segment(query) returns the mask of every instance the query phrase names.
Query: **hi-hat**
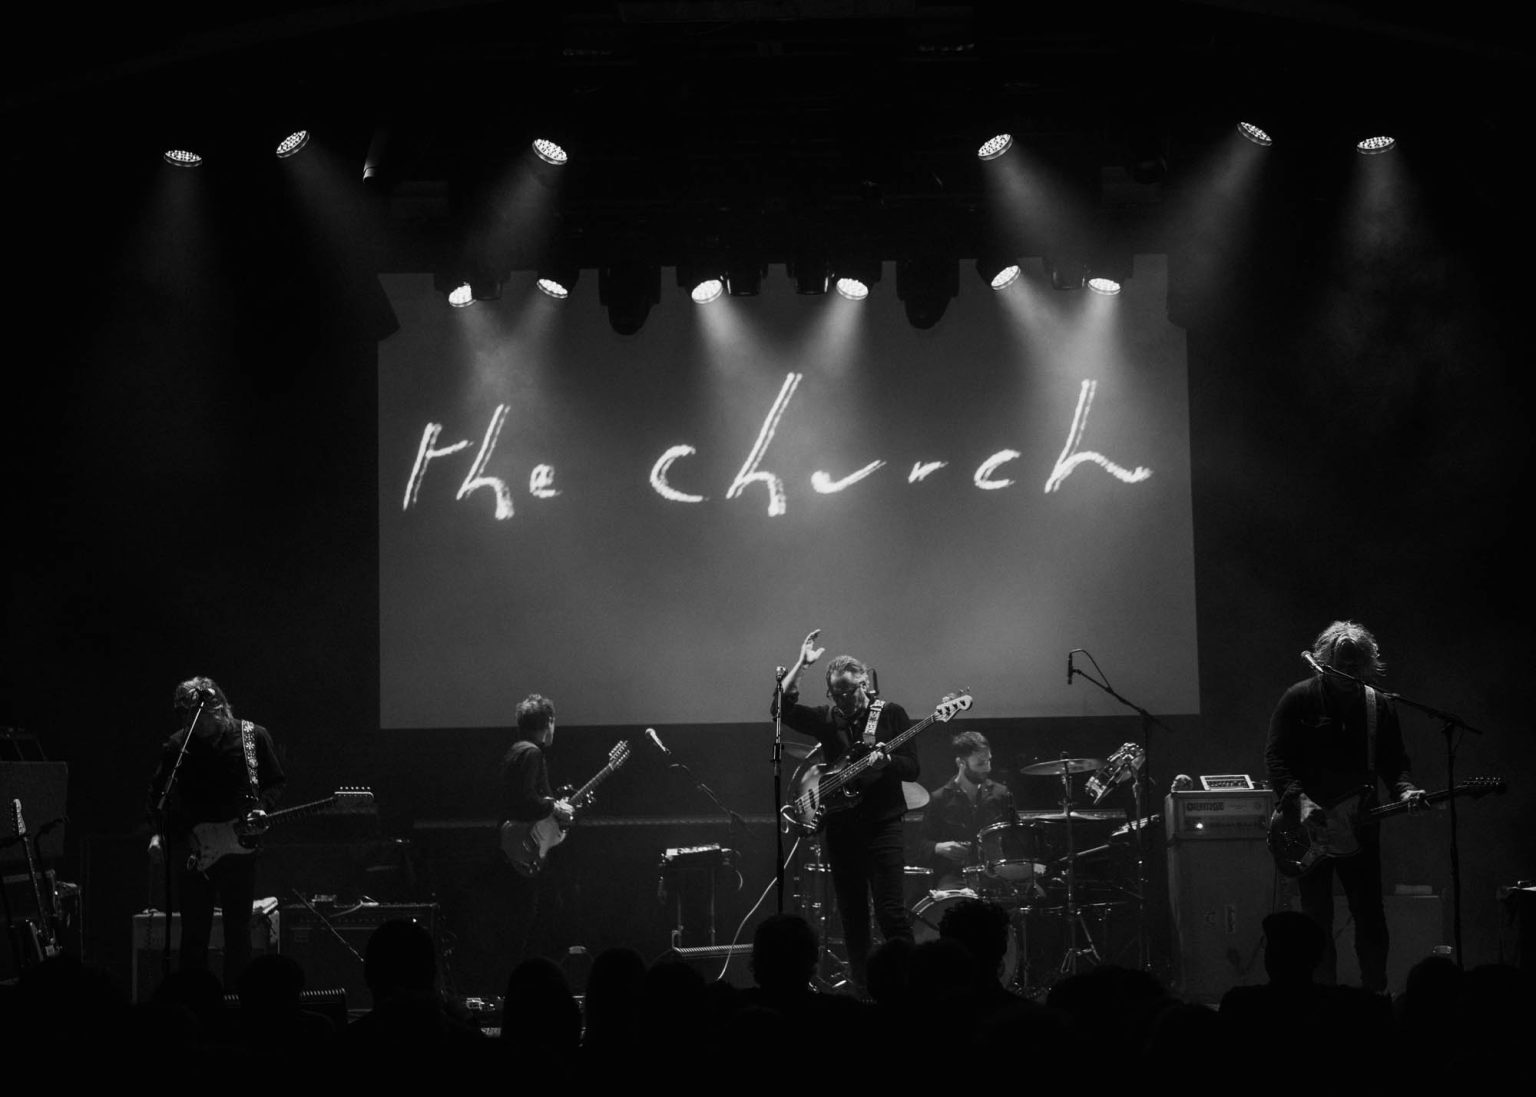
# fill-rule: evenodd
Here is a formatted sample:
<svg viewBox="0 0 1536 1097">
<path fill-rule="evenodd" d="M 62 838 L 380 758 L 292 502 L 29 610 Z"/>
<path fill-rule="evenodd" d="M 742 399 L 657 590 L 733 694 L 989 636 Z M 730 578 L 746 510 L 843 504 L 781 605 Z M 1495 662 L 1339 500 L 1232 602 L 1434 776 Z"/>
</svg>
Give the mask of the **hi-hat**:
<svg viewBox="0 0 1536 1097">
<path fill-rule="evenodd" d="M 1077 773 L 1093 771 L 1101 768 L 1105 764 L 1100 760 L 1089 758 L 1064 758 L 1050 761 L 1040 762 L 1018 768 L 1021 775 L 1046 776 L 1058 776 L 1064 773 Z"/>
</svg>

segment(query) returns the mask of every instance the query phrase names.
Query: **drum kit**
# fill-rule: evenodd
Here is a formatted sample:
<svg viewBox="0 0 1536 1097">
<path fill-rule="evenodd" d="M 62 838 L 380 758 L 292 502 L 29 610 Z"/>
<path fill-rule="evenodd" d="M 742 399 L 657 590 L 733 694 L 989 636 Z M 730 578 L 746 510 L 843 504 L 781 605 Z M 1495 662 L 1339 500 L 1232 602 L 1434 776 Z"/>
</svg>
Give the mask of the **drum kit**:
<svg viewBox="0 0 1536 1097">
<path fill-rule="evenodd" d="M 1127 743 L 1105 760 L 1064 757 L 1020 767 L 1019 775 L 1060 780 L 1059 811 L 1018 811 L 1015 818 L 983 826 L 972 844 L 973 860 L 934 882 L 929 868 L 906 867 L 908 904 L 915 941 L 937 939 L 942 915 L 965 899 L 983 899 L 1009 911 L 1011 928 L 1002 977 L 1005 985 L 1026 996 L 1041 996 L 1062 978 L 1117 957 L 1104 946 L 1113 913 L 1128 913 L 1141 922 L 1136 906 L 1142 891 L 1141 866 L 1135 858 L 1115 855 L 1134 851 L 1143 832 L 1157 820 L 1142 817 L 1138 795 L 1134 820 L 1127 823 L 1125 811 L 1076 806 L 1073 795 L 1073 776 L 1090 773 L 1084 790 L 1097 805 L 1120 783 L 1133 780 L 1145 760 L 1140 748 Z M 815 845 L 797 880 L 798 911 L 819 930 L 828 985 L 839 985 L 838 970 L 844 967 L 832 946 L 840 943 L 834 932 L 829 871 Z M 908 808 L 920 808 L 928 797 L 917 785 L 908 790 Z"/>
</svg>

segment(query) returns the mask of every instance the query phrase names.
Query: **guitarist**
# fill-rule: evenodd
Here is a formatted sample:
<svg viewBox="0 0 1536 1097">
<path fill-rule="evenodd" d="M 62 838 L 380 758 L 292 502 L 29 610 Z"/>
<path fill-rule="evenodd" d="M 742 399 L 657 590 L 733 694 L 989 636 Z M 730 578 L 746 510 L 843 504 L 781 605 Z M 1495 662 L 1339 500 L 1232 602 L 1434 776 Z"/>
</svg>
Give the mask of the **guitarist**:
<svg viewBox="0 0 1536 1097">
<path fill-rule="evenodd" d="M 1290 687 L 1279 701 L 1270 722 L 1266 752 L 1268 776 L 1282 812 L 1294 812 L 1302 821 L 1323 823 L 1328 805 L 1364 787 L 1370 790 L 1362 811 L 1376 798 L 1379 779 L 1397 800 L 1418 804 L 1427 795 L 1413 783 L 1395 707 L 1372 687 L 1384 670 L 1375 636 L 1360 624 L 1340 620 L 1323 629 L 1305 656 L 1316 666 L 1313 676 Z M 1360 851 L 1351 857 L 1324 860 L 1298 879 L 1302 909 L 1326 932 L 1327 945 L 1318 980 L 1330 985 L 1336 981 L 1336 955 L 1333 933 L 1333 877 L 1336 869 L 1355 924 L 1355 946 L 1364 988 L 1380 994 L 1386 991 L 1388 936 L 1382 898 L 1381 863 L 1378 827 L 1366 826 L 1359 829 Z M 1361 680 L 1365 685 L 1323 672 L 1328 667 Z"/>
<path fill-rule="evenodd" d="M 799 704 L 798 676 L 804 668 L 815 663 L 826 650 L 816 646 L 819 628 L 806 635 L 797 660 L 784 679 L 784 727 L 819 740 L 828 764 L 835 765 L 847 755 L 873 750 L 877 756 L 856 806 L 827 815 L 825 842 L 855 989 L 862 992 L 871 944 L 870 901 L 873 896 L 874 915 L 884 938 L 913 940 L 904 900 L 903 781 L 916 781 L 921 771 L 912 740 L 889 752 L 881 745 L 907 729 L 912 722 L 902 707 L 888 702 L 881 705 L 872 730 L 869 717 L 874 703 L 872 677 L 867 666 L 849 654 L 832 659 L 826 669 L 826 692 L 830 703 L 813 707 Z"/>
<path fill-rule="evenodd" d="M 236 718 L 222 689 L 209 677 L 194 677 L 178 684 L 172 700 L 181 725 L 162 746 L 160 761 L 149 789 L 150 818 L 156 829 L 148 847 L 152 863 L 169 854 L 173 859 L 173 885 L 181 912 L 180 969 L 205 971 L 214 907 L 222 904 L 224 937 L 224 985 L 232 988 L 251 957 L 250 921 L 255 884 L 255 856 L 223 856 L 202 873 L 186 868 L 190 834 L 195 824 L 226 821 L 273 808 L 286 779 L 267 729 Z M 154 809 L 186 742 L 163 820 L 154 818 Z"/>
<path fill-rule="evenodd" d="M 504 756 L 502 767 L 502 819 L 530 823 L 552 816 L 562 827 L 569 824 L 575 815 L 570 802 L 556 797 L 551 789 L 545 752 L 553 745 L 556 727 L 555 705 L 549 698 L 533 692 L 518 704 L 515 711 L 517 737 Z M 504 865 L 505 906 L 509 916 L 503 932 L 503 970 L 496 976 L 503 980 L 525 956 L 539 906 L 539 895 L 544 877 L 525 878 Z"/>
</svg>

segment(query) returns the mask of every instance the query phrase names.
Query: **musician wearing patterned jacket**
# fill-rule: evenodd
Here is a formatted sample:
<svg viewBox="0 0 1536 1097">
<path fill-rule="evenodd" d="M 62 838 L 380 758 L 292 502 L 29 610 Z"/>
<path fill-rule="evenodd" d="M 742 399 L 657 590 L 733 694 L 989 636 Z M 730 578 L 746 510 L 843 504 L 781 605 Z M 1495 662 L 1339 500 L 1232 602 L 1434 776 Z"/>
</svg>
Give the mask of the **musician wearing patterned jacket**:
<svg viewBox="0 0 1536 1097">
<path fill-rule="evenodd" d="M 1307 655 L 1315 675 L 1288 688 L 1271 717 L 1266 753 L 1269 780 L 1283 812 L 1308 822 L 1323 823 L 1330 805 L 1363 788 L 1369 788 L 1368 802 L 1376 798 L 1379 780 L 1396 799 L 1419 805 L 1426 794 L 1413 783 L 1395 707 L 1373 687 L 1384 671 L 1376 638 L 1357 622 L 1334 621 L 1316 639 Z M 1317 979 L 1330 984 L 1336 980 L 1336 954 L 1333 942 L 1333 877 L 1336 869 L 1355 925 L 1355 946 L 1364 988 L 1378 993 L 1385 992 L 1389 940 L 1382 899 L 1380 844 L 1377 827 L 1359 828 L 1360 852 L 1348 858 L 1322 861 L 1298 879 L 1303 911 L 1324 929 L 1329 946 Z M 1329 668 L 1359 680 L 1328 673 Z"/>
<path fill-rule="evenodd" d="M 826 690 L 830 703 L 809 707 L 799 703 L 798 677 L 803 669 L 817 662 L 826 649 L 815 646 L 820 629 L 806 635 L 796 662 L 784 677 L 783 725 L 790 730 L 817 739 L 829 766 L 868 752 L 874 758 L 868 771 L 857 780 L 860 796 L 855 806 L 828 813 L 824 838 L 854 986 L 862 991 L 871 943 L 870 904 L 884 939 L 913 939 L 904 903 L 904 856 L 902 818 L 907 808 L 901 782 L 917 780 L 921 769 L 911 739 L 891 751 L 884 745 L 911 726 L 903 707 L 876 699 L 871 672 L 865 664 L 850 655 L 834 657 L 826 668 Z"/>
</svg>

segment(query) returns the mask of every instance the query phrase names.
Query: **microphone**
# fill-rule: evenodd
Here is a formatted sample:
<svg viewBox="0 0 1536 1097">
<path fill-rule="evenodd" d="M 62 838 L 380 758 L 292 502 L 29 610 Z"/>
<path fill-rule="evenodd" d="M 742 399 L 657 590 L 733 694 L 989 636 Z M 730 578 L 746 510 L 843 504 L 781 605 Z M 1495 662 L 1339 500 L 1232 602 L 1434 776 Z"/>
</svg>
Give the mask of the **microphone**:
<svg viewBox="0 0 1536 1097">
<path fill-rule="evenodd" d="M 1184 774 L 1179 774 L 1174 779 L 1171 785 L 1170 791 L 1182 791 L 1187 790 L 1193 787 L 1193 782 L 1192 778 Z"/>
<path fill-rule="evenodd" d="M 784 666 L 776 666 L 775 673 L 776 681 L 781 683 L 787 675 L 789 669 Z"/>
<path fill-rule="evenodd" d="M 664 744 L 657 733 L 654 728 L 646 728 L 645 734 L 663 755 L 670 758 L 672 753 Z"/>
<path fill-rule="evenodd" d="M 1067 682 L 1069 685 L 1072 683 L 1074 674 L 1073 657 L 1074 652 L 1070 650 L 1068 654 L 1067 671 Z"/>
<path fill-rule="evenodd" d="M 1311 669 L 1315 673 L 1321 676 L 1327 673 L 1324 667 L 1318 663 L 1310 651 L 1304 650 L 1300 654 L 1302 658 Z"/>
</svg>

